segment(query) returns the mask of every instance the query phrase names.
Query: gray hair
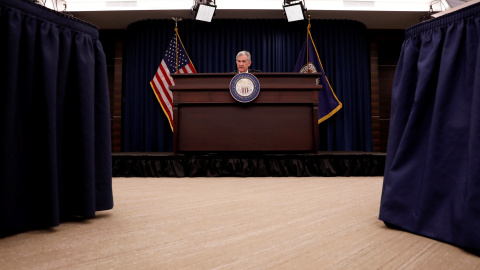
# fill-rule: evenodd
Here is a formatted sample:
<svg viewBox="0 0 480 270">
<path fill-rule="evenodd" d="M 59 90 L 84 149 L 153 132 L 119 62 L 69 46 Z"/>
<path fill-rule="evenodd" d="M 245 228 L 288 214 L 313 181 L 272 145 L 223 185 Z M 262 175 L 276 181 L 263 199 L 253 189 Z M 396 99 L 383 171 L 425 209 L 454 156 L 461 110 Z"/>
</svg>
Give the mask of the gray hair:
<svg viewBox="0 0 480 270">
<path fill-rule="evenodd" d="M 239 56 L 246 55 L 248 59 L 248 61 L 252 62 L 251 61 L 251 54 L 247 51 L 241 51 L 237 54 L 236 58 L 237 60 Z"/>
</svg>

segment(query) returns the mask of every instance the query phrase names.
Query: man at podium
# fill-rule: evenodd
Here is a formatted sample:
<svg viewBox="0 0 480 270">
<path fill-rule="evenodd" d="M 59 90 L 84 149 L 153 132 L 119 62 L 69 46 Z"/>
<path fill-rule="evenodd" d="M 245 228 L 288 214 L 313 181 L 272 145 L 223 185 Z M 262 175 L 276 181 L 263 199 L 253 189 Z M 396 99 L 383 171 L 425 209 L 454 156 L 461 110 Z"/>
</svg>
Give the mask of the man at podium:
<svg viewBox="0 0 480 270">
<path fill-rule="evenodd" d="M 249 68 L 251 64 L 251 54 L 247 51 L 241 51 L 237 54 L 236 58 L 236 62 L 237 68 L 235 71 L 235 73 L 255 73 L 262 72 L 259 70 L 249 69 Z"/>
</svg>

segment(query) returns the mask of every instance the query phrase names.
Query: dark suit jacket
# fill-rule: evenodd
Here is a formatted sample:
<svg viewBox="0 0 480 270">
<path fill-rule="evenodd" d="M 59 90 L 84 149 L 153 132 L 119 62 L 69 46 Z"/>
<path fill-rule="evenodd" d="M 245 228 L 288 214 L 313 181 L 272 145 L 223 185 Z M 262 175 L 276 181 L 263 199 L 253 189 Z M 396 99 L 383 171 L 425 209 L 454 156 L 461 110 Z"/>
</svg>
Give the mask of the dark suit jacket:
<svg viewBox="0 0 480 270">
<path fill-rule="evenodd" d="M 261 70 L 249 69 L 248 68 L 248 73 L 261 73 L 262 71 Z M 239 71 L 237 70 L 235 70 L 234 73 L 239 73 Z"/>
</svg>

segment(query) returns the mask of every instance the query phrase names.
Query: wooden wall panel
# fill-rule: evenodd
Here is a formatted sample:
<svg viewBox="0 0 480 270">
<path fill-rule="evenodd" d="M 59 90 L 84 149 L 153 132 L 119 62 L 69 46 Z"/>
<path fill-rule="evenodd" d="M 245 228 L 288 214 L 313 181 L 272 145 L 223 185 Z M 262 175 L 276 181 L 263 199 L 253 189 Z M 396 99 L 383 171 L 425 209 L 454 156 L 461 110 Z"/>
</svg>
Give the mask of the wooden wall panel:
<svg viewBox="0 0 480 270">
<path fill-rule="evenodd" d="M 111 123 L 111 130 L 112 152 L 121 152 L 121 142 L 122 134 L 121 136 L 122 110 L 122 82 L 123 42 L 124 30 L 100 30 L 100 40 L 102 43 L 106 58 L 108 82 L 109 87 Z"/>
<path fill-rule="evenodd" d="M 380 118 L 380 102 L 379 81 L 378 58 L 378 43 L 376 39 L 372 38 L 370 44 L 370 60 L 371 82 L 371 109 L 372 135 L 373 139 L 374 151 L 377 152 L 381 151 L 381 147 L 380 124 L 379 122 Z"/>
<path fill-rule="evenodd" d="M 374 151 L 379 152 L 386 152 L 387 148 L 390 117 L 392 89 L 393 81 L 397 63 L 399 58 L 404 37 L 404 30 L 369 30 L 370 38 L 371 83 L 372 120 L 372 132 L 374 144 Z"/>
</svg>

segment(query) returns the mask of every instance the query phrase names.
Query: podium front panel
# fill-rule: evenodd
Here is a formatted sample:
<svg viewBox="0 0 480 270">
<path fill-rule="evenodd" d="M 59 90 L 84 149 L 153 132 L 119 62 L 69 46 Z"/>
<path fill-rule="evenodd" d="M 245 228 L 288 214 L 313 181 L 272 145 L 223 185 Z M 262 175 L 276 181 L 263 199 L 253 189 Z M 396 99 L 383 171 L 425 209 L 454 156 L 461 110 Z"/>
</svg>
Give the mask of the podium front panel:
<svg viewBox="0 0 480 270">
<path fill-rule="evenodd" d="M 197 152 L 246 151 L 281 152 L 317 152 L 318 140 L 318 91 L 322 88 L 314 83 L 318 75 L 291 73 L 283 74 L 267 73 L 255 74 L 259 80 L 261 85 L 260 93 L 254 101 L 247 103 L 241 103 L 234 100 L 229 91 L 229 83 L 235 74 L 173 74 L 176 86 L 172 87 L 174 108 L 174 153 Z"/>
</svg>

